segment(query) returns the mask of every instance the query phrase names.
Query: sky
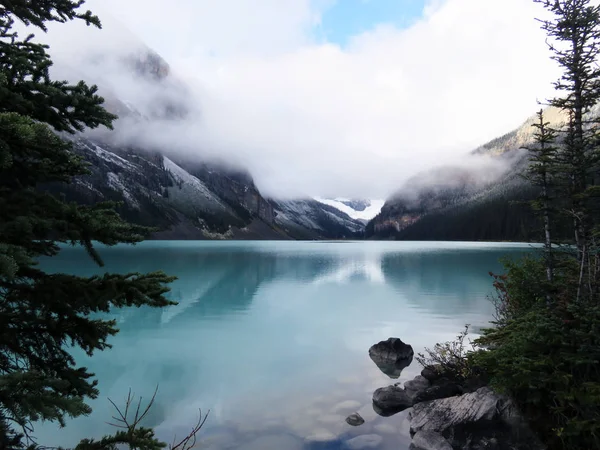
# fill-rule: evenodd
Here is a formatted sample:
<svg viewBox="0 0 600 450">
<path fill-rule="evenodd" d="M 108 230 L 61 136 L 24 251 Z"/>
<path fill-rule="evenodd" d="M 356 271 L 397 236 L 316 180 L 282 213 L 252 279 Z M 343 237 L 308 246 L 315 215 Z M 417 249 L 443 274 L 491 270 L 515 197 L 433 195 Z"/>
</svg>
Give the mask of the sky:
<svg viewBox="0 0 600 450">
<path fill-rule="evenodd" d="M 148 146 L 205 157 L 217 156 L 248 168 L 262 192 L 275 196 L 300 196 L 384 198 L 401 187 L 408 178 L 432 166 L 448 164 L 471 164 L 465 155 L 478 146 L 517 127 L 539 108 L 537 102 L 552 95 L 551 83 L 559 76 L 536 19 L 544 13 L 542 7 L 529 0 L 254 0 L 101 0 L 90 0 L 85 4 L 102 17 L 105 26 L 101 32 L 84 26 L 60 26 L 60 34 L 53 29 L 44 37 L 51 45 L 51 54 L 69 59 L 73 52 L 93 46 L 116 49 L 124 47 L 125 35 L 133 36 L 155 50 L 170 64 L 174 75 L 185 83 L 197 113 L 178 123 L 131 127 L 128 137 Z M 124 94 L 147 96 L 150 92 L 117 76 Z M 96 67 L 94 76 L 114 76 Z"/>
</svg>

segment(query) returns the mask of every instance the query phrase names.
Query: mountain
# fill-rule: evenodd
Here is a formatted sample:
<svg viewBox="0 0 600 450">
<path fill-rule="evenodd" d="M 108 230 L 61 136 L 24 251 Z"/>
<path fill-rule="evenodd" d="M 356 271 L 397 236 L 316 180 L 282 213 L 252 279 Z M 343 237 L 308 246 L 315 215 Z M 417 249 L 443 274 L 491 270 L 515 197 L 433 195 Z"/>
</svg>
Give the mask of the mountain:
<svg viewBox="0 0 600 450">
<path fill-rule="evenodd" d="M 365 226 L 364 223 L 333 207 L 313 199 L 302 199 L 298 200 L 270 200 L 275 212 L 275 222 L 281 230 L 294 239 L 318 239 L 322 238 L 339 239 L 362 239 Z"/>
<path fill-rule="evenodd" d="M 106 108 L 119 116 L 113 131 L 98 129 L 63 137 L 73 142 L 73 151 L 89 163 L 89 174 L 77 178 L 69 184 L 56 184 L 41 187 L 53 193 L 65 196 L 67 200 L 88 204 L 109 200 L 123 202 L 118 211 L 129 221 L 160 229 L 152 237 L 156 239 L 338 239 L 362 236 L 364 224 L 331 207 L 312 200 L 276 201 L 262 196 L 249 173 L 232 162 L 225 162 L 180 155 L 169 148 L 146 148 L 124 142 L 120 135 L 133 125 L 147 122 L 153 126 L 184 119 L 194 105 L 188 104 L 188 88 L 171 73 L 169 66 L 158 54 L 141 45 L 137 50 L 124 54 L 115 55 L 99 54 L 86 56 L 86 64 L 80 64 L 76 70 L 66 71 L 72 79 L 83 79 L 97 84 L 106 101 Z M 113 80 L 111 73 L 118 69 L 121 79 L 129 79 L 124 88 Z M 133 95 L 130 90 L 141 89 L 144 95 Z"/>
<path fill-rule="evenodd" d="M 363 222 L 365 224 L 376 216 L 380 211 L 385 202 L 384 200 L 369 200 L 353 199 L 337 198 L 333 199 L 319 198 L 315 198 L 315 200 L 323 204 L 333 207 L 349 216 L 353 219 Z"/>
<path fill-rule="evenodd" d="M 537 189 L 521 176 L 528 164 L 528 152 L 522 148 L 533 142 L 533 124 L 536 119 L 533 115 L 520 127 L 475 149 L 470 154 L 472 165 L 436 168 L 416 176 L 407 182 L 403 188 L 385 202 L 380 213 L 366 225 L 365 235 L 366 239 L 435 240 L 535 241 L 539 239 L 539 225 L 527 202 L 537 196 Z M 556 108 L 546 108 L 545 119 L 553 124 L 563 123 L 564 117 Z"/>
</svg>

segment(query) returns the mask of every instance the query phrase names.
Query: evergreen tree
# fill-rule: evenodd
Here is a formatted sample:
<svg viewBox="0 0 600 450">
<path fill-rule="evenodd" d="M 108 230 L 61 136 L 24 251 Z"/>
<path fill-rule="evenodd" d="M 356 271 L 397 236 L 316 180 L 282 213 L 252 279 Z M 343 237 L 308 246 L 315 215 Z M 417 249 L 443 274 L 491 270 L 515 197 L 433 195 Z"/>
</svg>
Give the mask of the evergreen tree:
<svg viewBox="0 0 600 450">
<path fill-rule="evenodd" d="M 553 15 L 552 19 L 540 21 L 550 40 L 550 48 L 553 53 L 552 57 L 562 69 L 562 76 L 553 84 L 560 95 L 551 100 L 550 104 L 565 112 L 569 118 L 568 125 L 564 133 L 562 159 L 562 171 L 568 182 L 564 197 L 569 203 L 565 210 L 572 218 L 574 226 L 574 237 L 580 265 L 580 277 L 576 299 L 580 298 L 587 290 L 587 297 L 591 298 L 599 271 L 597 255 L 598 251 L 593 223 L 597 189 L 594 185 L 598 178 L 598 120 L 593 110 L 600 100 L 600 68 L 597 63 L 600 53 L 600 6 L 591 5 L 591 0 L 533 0 L 542 5 Z"/>
<path fill-rule="evenodd" d="M 544 234 L 544 252 L 546 263 L 546 277 L 548 282 L 552 283 L 553 279 L 554 261 L 552 250 L 552 231 L 551 226 L 552 196 L 551 191 L 553 174 L 556 169 L 556 161 L 557 149 L 555 142 L 557 133 L 551 128 L 549 123 L 544 121 L 543 109 L 537 113 L 538 121 L 532 125 L 536 130 L 534 134 L 535 145 L 525 147 L 530 153 L 530 163 L 527 170 L 526 176 L 533 185 L 539 187 L 540 191 L 537 199 L 532 202 L 534 209 L 539 212 L 543 220 Z"/>
<path fill-rule="evenodd" d="M 92 242 L 110 245 L 141 242 L 150 230 L 124 222 L 115 211 L 113 203 L 103 203 L 88 207 L 66 202 L 36 188 L 42 183 L 57 182 L 69 183 L 73 177 L 87 173 L 86 165 L 55 132 L 74 133 L 87 127 L 110 126 L 116 117 L 105 110 L 96 87 L 80 82 L 76 84 L 51 80 L 49 70 L 52 64 L 47 46 L 34 42 L 31 35 L 22 39 L 14 30 L 15 20 L 44 31 L 49 22 L 65 23 L 74 20 L 82 20 L 89 25 L 100 27 L 100 20 L 89 11 L 82 12 L 83 0 L 7 0 L 0 3 L 0 373 L 0 448 L 23 448 L 28 445 L 33 423 L 39 420 L 54 421 L 64 424 L 65 418 L 90 414 L 90 408 L 85 401 L 98 395 L 97 382 L 85 367 L 79 367 L 67 350 L 75 345 L 89 354 L 109 348 L 108 338 L 118 332 L 115 321 L 93 318 L 92 314 L 128 306 L 162 307 L 171 304 L 165 295 L 173 278 L 161 273 L 108 274 L 86 278 L 63 274 L 49 274 L 38 268 L 37 258 L 58 255 L 61 244 L 82 245 L 99 266 L 103 264 Z M 82 443 L 83 448 L 115 448 L 115 444 L 126 442 L 137 448 L 156 448 L 165 446 L 154 439 L 152 430 L 140 429 L 137 423 L 125 426 L 125 431 L 105 441 Z"/>
</svg>

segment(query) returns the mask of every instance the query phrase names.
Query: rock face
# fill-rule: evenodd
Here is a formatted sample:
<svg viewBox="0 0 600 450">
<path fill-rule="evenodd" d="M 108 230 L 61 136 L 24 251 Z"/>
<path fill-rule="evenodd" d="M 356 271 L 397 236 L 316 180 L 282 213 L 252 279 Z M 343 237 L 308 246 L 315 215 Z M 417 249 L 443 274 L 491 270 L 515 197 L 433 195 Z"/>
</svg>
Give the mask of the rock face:
<svg viewBox="0 0 600 450">
<path fill-rule="evenodd" d="M 407 392 L 399 386 L 392 385 L 386 387 L 380 388 L 375 391 L 373 395 L 373 409 L 380 415 L 386 417 L 390 416 L 409 408 L 413 405 L 413 401 Z"/>
<path fill-rule="evenodd" d="M 419 433 L 437 433 L 450 442 L 452 448 L 464 450 L 495 449 L 499 450 L 520 449 L 535 450 L 544 448 L 529 430 L 519 422 L 519 416 L 513 403 L 509 400 L 494 393 L 491 389 L 484 387 L 473 393 L 415 404 L 409 415 L 411 436 L 433 436 L 429 434 L 425 435 Z"/>
<path fill-rule="evenodd" d="M 369 350 L 369 355 L 373 362 L 378 366 L 380 370 L 391 378 L 398 379 L 403 369 L 409 366 L 412 362 L 414 352 L 412 346 L 406 344 L 398 338 L 390 338 L 373 345 Z"/>
</svg>

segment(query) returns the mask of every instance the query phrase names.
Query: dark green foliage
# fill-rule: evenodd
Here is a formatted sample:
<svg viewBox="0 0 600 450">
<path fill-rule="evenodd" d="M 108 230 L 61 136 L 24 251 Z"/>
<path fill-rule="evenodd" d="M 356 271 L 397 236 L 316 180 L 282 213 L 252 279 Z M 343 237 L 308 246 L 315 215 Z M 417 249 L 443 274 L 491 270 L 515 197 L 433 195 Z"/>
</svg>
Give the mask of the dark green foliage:
<svg viewBox="0 0 600 450">
<path fill-rule="evenodd" d="M 543 226 L 545 247 L 541 257 L 505 262 L 506 275 L 493 275 L 497 295 L 495 299 L 497 315 L 492 327 L 483 331 L 483 336 L 474 343 L 479 349 L 461 360 L 481 370 L 481 377 L 499 391 L 511 395 L 550 450 L 599 449 L 600 444 L 600 249 L 597 242 L 600 220 L 597 184 L 600 180 L 598 126 L 600 122 L 594 110 L 600 99 L 600 69 L 596 62 L 600 54 L 600 6 L 592 6 L 590 0 L 535 0 L 552 13 L 553 19 L 541 23 L 549 35 L 553 57 L 563 69 L 563 76 L 554 84 L 560 94 L 549 103 L 562 110 L 567 120 L 566 126 L 551 130 L 540 112 L 535 137 L 535 145 L 529 148 L 532 157 L 528 175 L 532 184 L 540 187 L 540 194 L 531 202 Z M 558 235 L 571 245 L 561 247 Z"/>
<path fill-rule="evenodd" d="M 68 350 L 78 346 L 89 355 L 109 347 L 108 338 L 117 332 L 115 321 L 101 319 L 96 314 L 127 306 L 163 307 L 172 303 L 166 297 L 168 283 L 174 279 L 162 273 L 116 275 L 110 274 L 86 278 L 62 274 L 48 275 L 38 268 L 36 261 L 39 256 L 55 256 L 60 250 L 60 244 L 82 245 L 99 265 L 103 263 L 92 242 L 110 245 L 140 242 L 151 230 L 124 222 L 110 202 L 84 206 L 68 202 L 39 188 L 44 184 L 69 183 L 73 177 L 88 173 L 87 166 L 54 131 L 74 132 L 87 127 L 110 126 L 115 117 L 102 108 L 103 99 L 96 95 L 96 88 L 81 82 L 76 85 L 50 80 L 48 72 L 51 62 L 45 46 L 34 43 L 30 36 L 22 40 L 11 28 L 16 19 L 44 30 L 47 21 L 64 22 L 78 18 L 99 27 L 98 18 L 78 9 L 84 1 L 51 0 L 30 2 L 15 0 L 1 3 L 0 12 L 0 330 L 0 447 L 5 448 L 22 448 L 27 445 L 33 422 L 40 420 L 55 421 L 63 425 L 65 418 L 89 414 L 90 409 L 84 400 L 98 396 L 97 382 L 85 368 L 77 365 Z M 161 448 L 150 430 L 140 428 L 114 438 L 140 448 Z M 93 448 L 115 448 L 107 443 Z"/>
<path fill-rule="evenodd" d="M 495 327 L 484 331 L 484 336 L 475 342 L 486 349 L 472 354 L 472 363 L 484 369 L 496 389 L 511 394 L 551 449 L 584 449 L 600 448 L 600 307 L 597 302 L 572 302 L 578 279 L 578 266 L 567 258 L 555 268 L 555 307 L 548 308 L 545 298 L 546 288 L 544 260 L 530 258 L 522 262 L 507 263 L 507 275 L 496 278 L 498 316 Z"/>
</svg>

